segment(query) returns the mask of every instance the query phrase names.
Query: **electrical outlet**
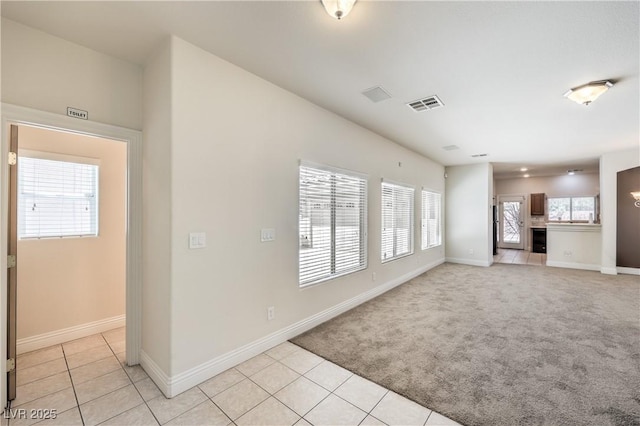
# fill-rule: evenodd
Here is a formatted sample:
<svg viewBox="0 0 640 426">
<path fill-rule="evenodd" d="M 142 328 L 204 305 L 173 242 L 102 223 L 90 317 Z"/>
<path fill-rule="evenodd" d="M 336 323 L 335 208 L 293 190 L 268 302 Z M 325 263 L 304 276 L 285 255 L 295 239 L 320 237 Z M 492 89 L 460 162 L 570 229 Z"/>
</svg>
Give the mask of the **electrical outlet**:
<svg viewBox="0 0 640 426">
<path fill-rule="evenodd" d="M 270 321 L 274 319 L 275 317 L 275 307 L 273 306 L 271 306 L 267 308 L 267 319 Z"/>
<path fill-rule="evenodd" d="M 372 275 L 372 281 L 376 281 L 376 272 L 373 272 Z"/>
<path fill-rule="evenodd" d="M 474 254 L 474 249 L 469 249 L 469 254 L 472 255 Z"/>
<path fill-rule="evenodd" d="M 565 250 L 564 252 L 564 256 L 570 257 L 571 255 L 572 257 L 572 251 L 568 250 Z"/>
</svg>

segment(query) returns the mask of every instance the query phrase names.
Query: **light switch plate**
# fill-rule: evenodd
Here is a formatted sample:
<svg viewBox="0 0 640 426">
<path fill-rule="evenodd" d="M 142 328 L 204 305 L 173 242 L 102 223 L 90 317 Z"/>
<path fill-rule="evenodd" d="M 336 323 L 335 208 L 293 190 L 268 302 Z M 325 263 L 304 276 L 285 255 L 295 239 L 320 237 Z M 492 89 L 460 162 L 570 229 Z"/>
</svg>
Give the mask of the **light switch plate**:
<svg viewBox="0 0 640 426">
<path fill-rule="evenodd" d="M 205 248 L 206 246 L 206 233 L 202 232 L 198 232 L 194 233 L 190 233 L 189 236 L 189 248 L 192 249 L 196 249 Z"/>
<path fill-rule="evenodd" d="M 265 228 L 261 230 L 261 242 L 270 242 L 275 241 L 276 233 L 275 229 L 271 228 Z"/>
</svg>

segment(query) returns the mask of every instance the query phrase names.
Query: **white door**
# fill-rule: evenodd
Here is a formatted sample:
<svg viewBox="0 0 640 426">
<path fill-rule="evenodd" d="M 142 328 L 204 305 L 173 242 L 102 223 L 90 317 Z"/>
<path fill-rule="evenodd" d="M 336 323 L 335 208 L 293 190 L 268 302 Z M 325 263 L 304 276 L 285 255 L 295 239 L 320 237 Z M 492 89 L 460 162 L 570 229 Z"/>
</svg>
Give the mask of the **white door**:
<svg viewBox="0 0 640 426">
<path fill-rule="evenodd" d="M 499 248 L 524 249 L 524 196 L 499 196 Z"/>
</svg>

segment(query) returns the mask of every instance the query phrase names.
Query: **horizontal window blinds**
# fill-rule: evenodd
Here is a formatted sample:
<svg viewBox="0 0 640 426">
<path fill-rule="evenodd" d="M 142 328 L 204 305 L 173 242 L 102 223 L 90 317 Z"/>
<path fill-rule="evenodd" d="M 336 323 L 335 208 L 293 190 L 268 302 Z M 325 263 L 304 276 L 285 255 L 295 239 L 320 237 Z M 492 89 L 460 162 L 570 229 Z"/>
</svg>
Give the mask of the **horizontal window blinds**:
<svg viewBox="0 0 640 426">
<path fill-rule="evenodd" d="M 422 193 L 422 220 L 421 245 L 422 249 L 425 249 L 441 245 L 441 194 L 423 190 Z"/>
<path fill-rule="evenodd" d="M 18 164 L 18 237 L 23 239 L 32 238 L 97 235 L 98 231 L 98 166 L 94 165 L 27 157 L 20 157 Z"/>
<path fill-rule="evenodd" d="M 383 262 L 413 253 L 413 223 L 414 189 L 407 186 L 386 182 L 382 182 L 382 224 L 381 247 L 381 258 Z"/>
<path fill-rule="evenodd" d="M 366 227 L 367 183 L 366 178 L 351 175 L 341 172 L 321 169 L 302 165 L 300 169 L 299 216 L 299 284 L 303 286 L 319 282 L 366 268 Z"/>
</svg>

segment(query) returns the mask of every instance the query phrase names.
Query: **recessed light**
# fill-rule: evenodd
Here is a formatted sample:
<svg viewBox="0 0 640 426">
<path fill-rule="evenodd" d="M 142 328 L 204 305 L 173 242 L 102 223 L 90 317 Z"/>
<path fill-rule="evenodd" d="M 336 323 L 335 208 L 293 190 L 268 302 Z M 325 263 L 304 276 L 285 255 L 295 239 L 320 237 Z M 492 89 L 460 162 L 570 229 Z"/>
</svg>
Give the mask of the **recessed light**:
<svg viewBox="0 0 640 426">
<path fill-rule="evenodd" d="M 525 172 L 529 170 L 527 169 L 529 168 L 524 167 L 520 168 L 520 170 L 521 172 Z"/>
<path fill-rule="evenodd" d="M 531 176 L 528 174 L 524 174 L 523 176 L 524 178 L 528 178 Z"/>
</svg>

